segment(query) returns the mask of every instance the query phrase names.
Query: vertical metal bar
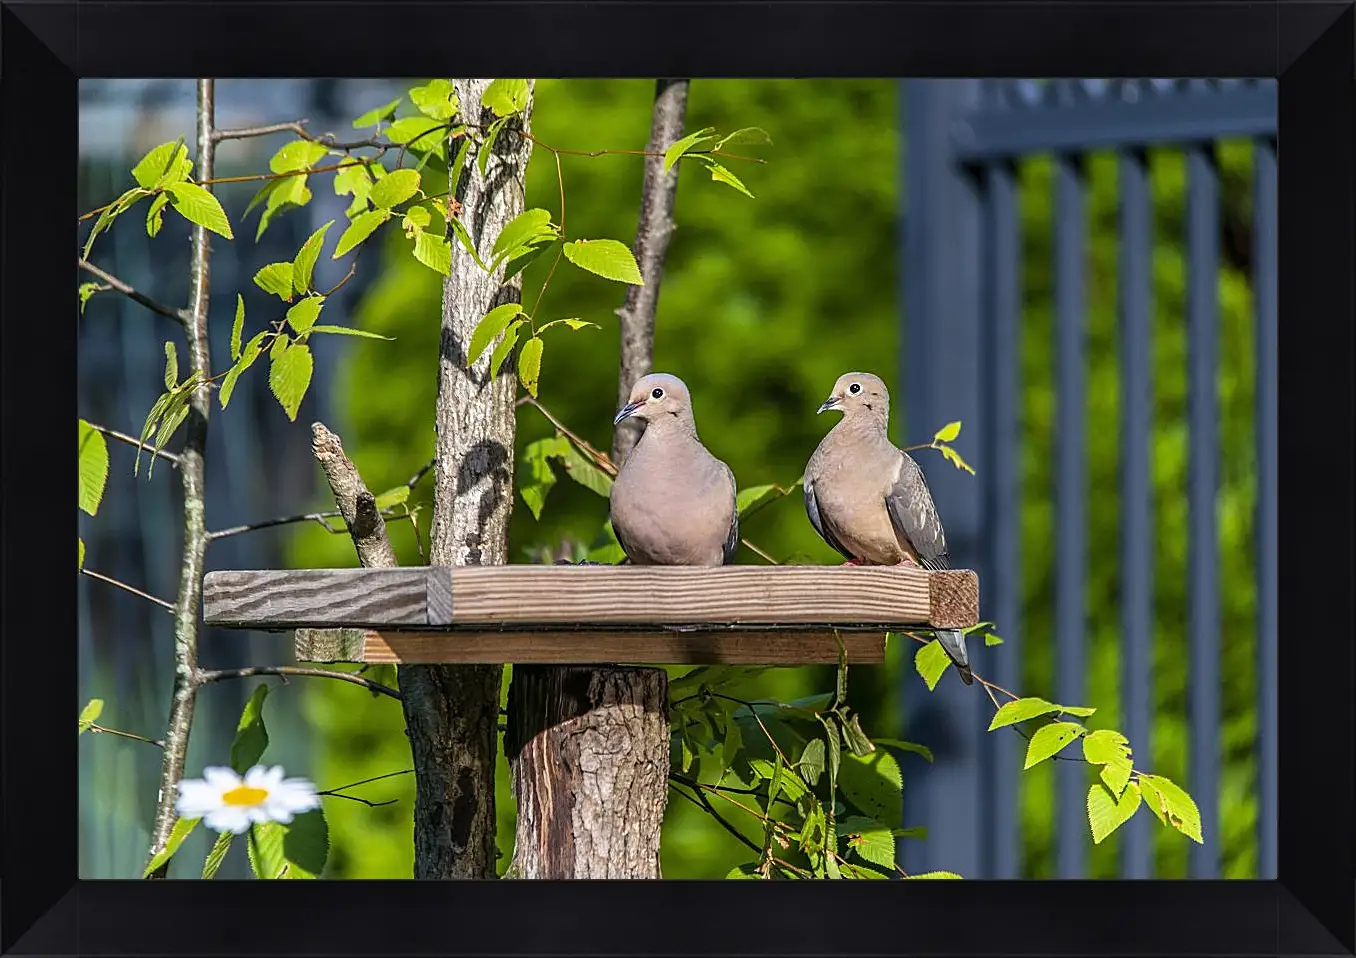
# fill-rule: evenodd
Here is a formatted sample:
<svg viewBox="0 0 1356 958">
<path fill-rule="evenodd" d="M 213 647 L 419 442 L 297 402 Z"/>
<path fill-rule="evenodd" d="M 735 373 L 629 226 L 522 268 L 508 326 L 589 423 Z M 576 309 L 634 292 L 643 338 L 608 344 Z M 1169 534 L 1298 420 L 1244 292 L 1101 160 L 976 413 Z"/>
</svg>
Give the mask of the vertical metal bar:
<svg viewBox="0 0 1356 958">
<path fill-rule="evenodd" d="M 982 258 L 979 188 L 972 175 L 955 163 L 953 136 L 963 135 L 965 118 L 980 104 L 980 81 L 906 80 L 905 128 L 907 137 L 906 219 L 902 277 L 905 299 L 904 382 L 900 437 L 928 436 L 946 420 L 961 420 L 966 428 L 957 445 L 982 477 L 988 473 L 983 461 L 985 425 L 981 411 L 980 358 L 984 349 L 980 325 Z M 980 767 L 990 707 L 978 686 L 965 687 L 955 674 L 947 674 L 930 694 L 911 669 L 902 678 L 906 737 L 932 745 L 936 763 L 914 763 L 905 793 L 906 820 L 928 824 L 929 841 L 901 843 L 906 870 L 947 869 L 968 877 L 983 877 L 983 812 Z M 983 581 L 989 581 L 983 566 L 982 493 L 971 478 L 940 459 L 920 458 L 944 523 L 953 566 L 977 569 Z"/>
<path fill-rule="evenodd" d="M 1146 157 L 1142 151 L 1124 151 L 1118 161 L 1120 220 L 1120 328 L 1122 456 L 1120 497 L 1122 706 L 1126 732 L 1139 768 L 1151 767 L 1153 576 L 1153 516 L 1151 506 L 1151 430 L 1153 407 L 1152 364 L 1152 215 Z M 1153 862 L 1149 816 L 1135 816 L 1121 828 L 1122 877 L 1152 878 Z"/>
<path fill-rule="evenodd" d="M 1084 705 L 1086 663 L 1085 644 L 1086 477 L 1085 380 L 1085 209 L 1083 173 L 1079 156 L 1056 156 L 1054 246 L 1057 359 L 1056 512 L 1056 687 L 1060 704 Z M 1057 803 L 1057 877 L 1083 878 L 1086 870 L 1086 769 L 1078 762 L 1056 762 Z"/>
<path fill-rule="evenodd" d="M 1278 661 L 1278 470 L 1277 279 L 1277 176 L 1275 142 L 1267 140 L 1254 144 L 1254 241 L 1253 280 L 1255 311 L 1255 408 L 1257 491 L 1255 519 L 1256 534 L 1258 783 L 1259 879 L 1277 878 L 1277 780 L 1278 689 L 1276 681 Z"/>
<path fill-rule="evenodd" d="M 1187 219 L 1188 281 L 1188 504 L 1189 514 L 1188 573 L 1190 665 L 1190 703 L 1189 788 L 1201 812 L 1204 830 L 1218 834 L 1219 712 L 1219 598 L 1216 505 L 1218 470 L 1218 431 L 1217 386 L 1218 347 L 1219 180 L 1213 145 L 1194 145 L 1186 149 L 1188 176 Z M 1218 865 L 1218 843 L 1191 844 L 1188 875 L 1194 878 L 1215 878 Z"/>
<path fill-rule="evenodd" d="M 985 528 L 989 537 L 988 569 L 994 570 L 984 584 L 986 611 L 1005 643 L 992 654 L 984 654 L 984 669 L 1006 688 L 1020 687 L 1020 620 L 1022 591 L 1020 533 L 1021 514 L 1019 429 L 1021 402 L 1019 390 L 1021 354 L 1020 321 L 1022 301 L 1021 246 L 1014 168 L 1004 161 L 986 167 L 986 263 L 988 364 L 985 412 L 988 423 L 990 464 L 986 472 Z M 1022 858 L 1019 791 L 1022 761 L 1021 740 L 1013 734 L 989 734 L 985 767 L 989 859 L 985 876 L 1000 879 L 1018 878 Z"/>
</svg>

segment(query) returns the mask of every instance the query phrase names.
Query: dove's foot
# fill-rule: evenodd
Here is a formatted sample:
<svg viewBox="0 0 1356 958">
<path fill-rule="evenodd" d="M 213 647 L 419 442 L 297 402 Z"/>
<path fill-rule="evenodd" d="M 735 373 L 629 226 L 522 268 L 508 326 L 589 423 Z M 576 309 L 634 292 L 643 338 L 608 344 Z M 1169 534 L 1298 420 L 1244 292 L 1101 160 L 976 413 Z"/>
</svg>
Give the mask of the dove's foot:
<svg viewBox="0 0 1356 958">
<path fill-rule="evenodd" d="M 850 559 L 841 564 L 844 566 L 862 566 L 862 561 L 855 559 Z"/>
<path fill-rule="evenodd" d="M 905 567 L 920 568 L 916 562 L 911 557 L 905 556 L 896 566 Z"/>
</svg>

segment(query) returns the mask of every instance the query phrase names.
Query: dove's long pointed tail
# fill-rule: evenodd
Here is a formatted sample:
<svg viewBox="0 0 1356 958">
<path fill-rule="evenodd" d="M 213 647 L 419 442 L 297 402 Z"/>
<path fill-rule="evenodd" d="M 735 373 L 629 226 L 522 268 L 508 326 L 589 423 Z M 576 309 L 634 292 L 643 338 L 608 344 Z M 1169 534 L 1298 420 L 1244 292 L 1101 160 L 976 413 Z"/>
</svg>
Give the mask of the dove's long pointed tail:
<svg viewBox="0 0 1356 958">
<path fill-rule="evenodd" d="M 958 630 L 937 630 L 935 634 L 942 647 L 953 661 L 964 684 L 969 685 L 973 684 L 973 676 L 970 668 L 964 633 Z"/>
</svg>

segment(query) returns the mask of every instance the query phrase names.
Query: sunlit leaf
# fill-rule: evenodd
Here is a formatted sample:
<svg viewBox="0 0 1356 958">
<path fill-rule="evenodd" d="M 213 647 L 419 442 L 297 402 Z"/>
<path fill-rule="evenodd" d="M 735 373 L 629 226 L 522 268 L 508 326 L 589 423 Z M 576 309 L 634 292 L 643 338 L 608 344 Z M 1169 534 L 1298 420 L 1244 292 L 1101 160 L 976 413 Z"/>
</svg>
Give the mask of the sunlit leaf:
<svg viewBox="0 0 1356 958">
<path fill-rule="evenodd" d="M 581 240 L 565 243 L 563 248 L 566 259 L 581 268 L 608 279 L 634 285 L 644 285 L 638 265 L 630 249 L 619 241 L 610 239 Z"/>
</svg>

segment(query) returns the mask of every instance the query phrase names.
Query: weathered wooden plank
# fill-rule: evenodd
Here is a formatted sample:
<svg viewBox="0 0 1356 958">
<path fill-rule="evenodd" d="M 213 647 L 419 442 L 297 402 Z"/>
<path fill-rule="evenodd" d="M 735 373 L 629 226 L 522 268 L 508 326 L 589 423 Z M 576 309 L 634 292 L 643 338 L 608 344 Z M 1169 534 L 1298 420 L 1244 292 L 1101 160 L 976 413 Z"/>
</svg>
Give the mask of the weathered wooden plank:
<svg viewBox="0 0 1356 958">
<path fill-rule="evenodd" d="M 324 663 L 347 662 L 363 662 L 367 630 L 354 628 L 335 628 L 331 629 L 296 629 L 294 641 L 294 649 L 297 660 L 302 661 Z"/>
<path fill-rule="evenodd" d="M 425 629 L 442 626 L 550 629 L 566 627 L 631 628 L 690 625 L 743 626 L 759 631 L 799 626 L 849 626 L 965 628 L 978 621 L 978 579 L 971 570 L 931 572 L 906 567 L 738 566 L 715 568 L 520 565 L 488 567 L 211 572 L 204 583 L 204 616 L 208 624 L 251 628 L 350 627 Z"/>
<path fill-rule="evenodd" d="M 206 574 L 203 586 L 203 618 L 206 625 L 271 629 L 307 627 L 366 627 L 401 626 L 418 628 L 450 625 L 449 602 L 436 596 L 450 590 L 445 583 L 435 587 L 434 615 L 430 616 L 429 580 L 447 579 L 446 568 L 414 567 L 410 568 L 376 568 L 220 571 Z"/>
<path fill-rule="evenodd" d="M 471 632 L 431 633 L 366 631 L 362 661 L 369 664 L 392 663 L 486 664 L 491 663 L 540 664 L 630 664 L 639 665 L 722 664 L 786 666 L 837 663 L 839 650 L 833 631 L 804 631 L 788 632 L 698 631 L 626 632 L 564 631 L 542 632 Z M 850 664 L 880 664 L 885 658 L 885 632 L 839 632 Z"/>
</svg>

